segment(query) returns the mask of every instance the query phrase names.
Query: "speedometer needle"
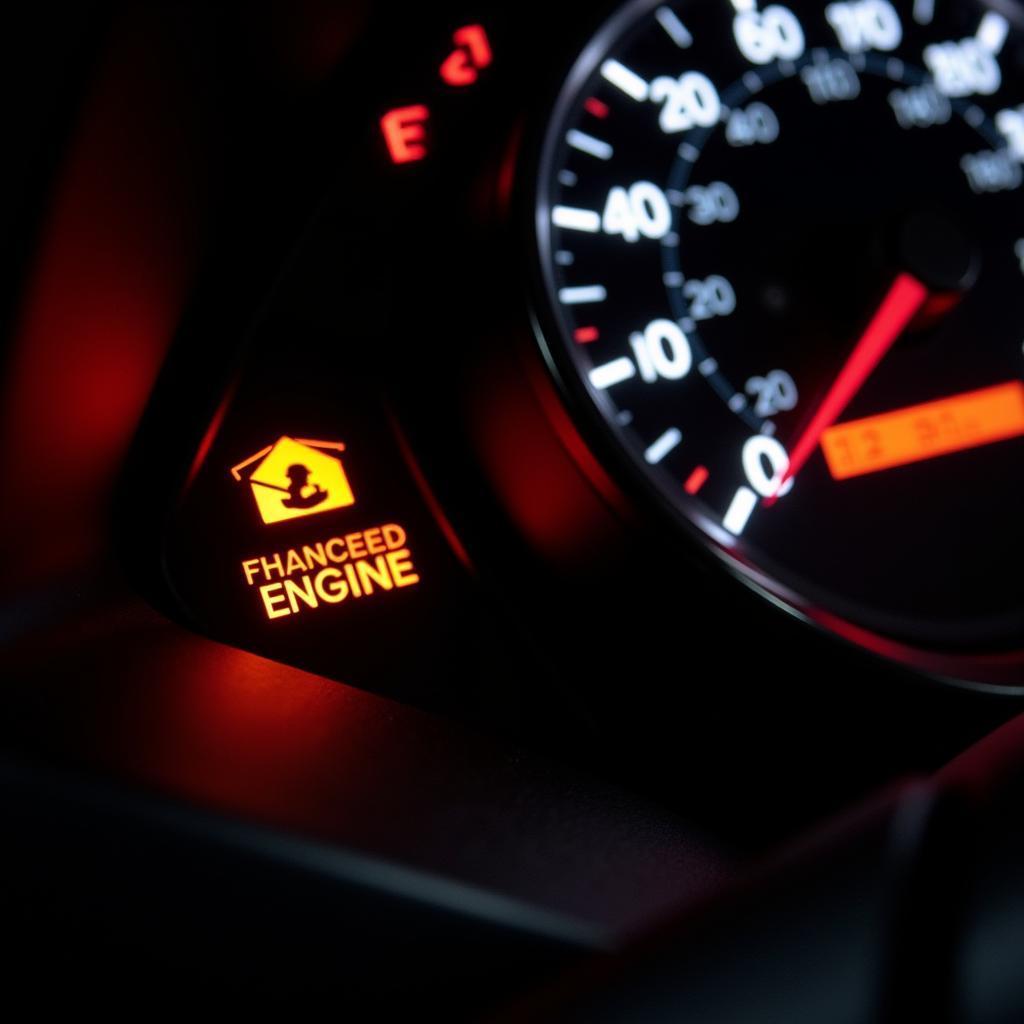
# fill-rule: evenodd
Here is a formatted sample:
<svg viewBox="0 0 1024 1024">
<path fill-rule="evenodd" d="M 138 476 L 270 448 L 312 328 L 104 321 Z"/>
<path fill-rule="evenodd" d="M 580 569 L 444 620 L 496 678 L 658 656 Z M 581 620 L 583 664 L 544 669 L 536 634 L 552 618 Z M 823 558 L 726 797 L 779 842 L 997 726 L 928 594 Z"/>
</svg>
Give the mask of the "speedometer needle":
<svg viewBox="0 0 1024 1024">
<path fill-rule="evenodd" d="M 806 428 L 796 441 L 790 455 L 788 468 L 782 476 L 769 503 L 773 503 L 787 483 L 794 478 L 817 448 L 824 431 L 831 427 L 860 390 L 877 366 L 921 309 L 930 295 L 927 287 L 911 274 L 904 272 L 897 277 Z"/>
</svg>

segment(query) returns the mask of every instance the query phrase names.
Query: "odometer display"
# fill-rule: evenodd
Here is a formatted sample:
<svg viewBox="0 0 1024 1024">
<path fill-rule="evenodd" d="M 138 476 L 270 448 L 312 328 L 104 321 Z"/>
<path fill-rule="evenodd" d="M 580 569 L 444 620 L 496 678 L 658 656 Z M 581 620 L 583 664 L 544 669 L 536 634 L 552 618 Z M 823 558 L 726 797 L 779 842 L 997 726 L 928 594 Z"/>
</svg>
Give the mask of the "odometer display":
<svg viewBox="0 0 1024 1024">
<path fill-rule="evenodd" d="M 933 650 L 996 652 L 1023 647 L 1024 400 L 1024 35 L 1016 6 L 929 0 L 770 4 L 722 0 L 628 3 L 595 37 L 570 74 L 544 144 L 537 201 L 537 236 L 553 326 L 545 338 L 551 355 L 611 432 L 613 442 L 669 506 L 747 574 L 801 609 L 817 609 L 901 642 Z"/>
</svg>

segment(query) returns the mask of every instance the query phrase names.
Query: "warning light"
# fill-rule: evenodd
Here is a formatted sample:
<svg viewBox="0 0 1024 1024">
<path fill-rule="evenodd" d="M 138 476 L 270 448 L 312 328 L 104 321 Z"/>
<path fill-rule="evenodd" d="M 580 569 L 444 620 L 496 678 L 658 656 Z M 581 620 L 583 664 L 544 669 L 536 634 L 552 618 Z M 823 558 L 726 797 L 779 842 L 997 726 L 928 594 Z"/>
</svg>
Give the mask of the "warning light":
<svg viewBox="0 0 1024 1024">
<path fill-rule="evenodd" d="M 830 472 L 835 479 L 842 480 L 1024 435 L 1024 383 L 1010 382 L 1004 384 L 832 427 L 822 435 L 822 446 Z"/>
<path fill-rule="evenodd" d="M 422 160 L 427 156 L 426 135 L 425 126 L 429 119 L 429 109 L 423 104 L 392 109 L 381 118 L 381 127 L 392 161 L 396 164 L 403 164 Z"/>
<path fill-rule="evenodd" d="M 472 85 L 478 80 L 480 71 L 491 65 L 493 56 L 488 37 L 484 28 L 478 24 L 461 27 L 454 33 L 453 38 L 456 48 L 446 59 L 441 66 L 440 73 L 442 80 L 453 87 L 464 87 Z"/>
<path fill-rule="evenodd" d="M 305 545 L 301 547 L 243 560 L 241 567 L 247 586 L 257 588 L 266 617 L 272 620 L 301 614 L 306 611 L 335 606 L 418 585 L 421 579 L 414 564 L 405 529 L 396 523 L 384 525 Z"/>
<path fill-rule="evenodd" d="M 244 479 L 249 483 L 262 519 L 267 525 L 352 506 L 355 499 L 339 455 L 326 453 L 345 451 L 342 443 L 301 440 L 282 437 L 277 443 L 262 450 L 232 469 L 231 474 L 239 483 Z"/>
</svg>

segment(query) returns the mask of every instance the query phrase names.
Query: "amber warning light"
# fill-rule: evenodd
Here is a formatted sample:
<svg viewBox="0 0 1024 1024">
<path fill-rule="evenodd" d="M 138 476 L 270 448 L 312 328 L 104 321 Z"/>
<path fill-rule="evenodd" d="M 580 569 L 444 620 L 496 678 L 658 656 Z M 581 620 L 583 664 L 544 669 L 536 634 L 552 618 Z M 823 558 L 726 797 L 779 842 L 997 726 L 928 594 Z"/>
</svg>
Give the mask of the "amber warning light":
<svg viewBox="0 0 1024 1024">
<path fill-rule="evenodd" d="M 339 509 L 353 505 L 355 499 L 338 452 L 344 452 L 344 445 L 339 442 L 300 440 L 283 437 L 275 444 L 267 447 L 231 469 L 232 475 L 239 482 L 246 480 L 250 485 L 259 513 L 267 525 Z"/>
<path fill-rule="evenodd" d="M 821 443 L 830 472 L 835 479 L 843 480 L 1024 435 L 1024 383 L 1015 381 L 836 426 L 824 432 Z"/>
<path fill-rule="evenodd" d="M 248 586 L 258 588 L 267 619 L 277 619 L 328 606 L 333 606 L 416 585 L 421 581 L 414 565 L 405 530 L 395 523 L 368 529 L 243 561 L 241 567 Z"/>
<path fill-rule="evenodd" d="M 306 611 L 336 606 L 417 585 L 420 581 L 405 528 L 395 522 L 364 529 L 348 529 L 346 533 L 243 560 L 240 567 L 247 587 L 258 591 L 264 614 L 271 620 L 292 617 Z M 231 469 L 234 480 L 248 483 L 263 522 L 269 525 L 347 508 L 357 504 L 341 458 L 346 446 L 340 442 L 301 440 L 283 437 Z"/>
</svg>

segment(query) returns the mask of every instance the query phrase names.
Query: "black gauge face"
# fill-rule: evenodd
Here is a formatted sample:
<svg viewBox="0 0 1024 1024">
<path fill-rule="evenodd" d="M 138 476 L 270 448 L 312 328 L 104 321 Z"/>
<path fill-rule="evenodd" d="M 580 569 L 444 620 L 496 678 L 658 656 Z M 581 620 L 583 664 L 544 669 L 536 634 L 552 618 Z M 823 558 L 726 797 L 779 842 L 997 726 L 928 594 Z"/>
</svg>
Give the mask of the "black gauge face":
<svg viewBox="0 0 1024 1024">
<path fill-rule="evenodd" d="M 597 36 L 573 70 L 546 138 L 538 196 L 537 234 L 555 327 L 546 340 L 555 362 L 611 429 L 613 440 L 674 510 L 746 572 L 791 603 L 918 647 L 977 652 L 1021 647 L 1024 418 L 1024 37 L 1016 8 L 950 0 L 876 0 L 758 5 L 751 0 L 627 4 Z"/>
</svg>

